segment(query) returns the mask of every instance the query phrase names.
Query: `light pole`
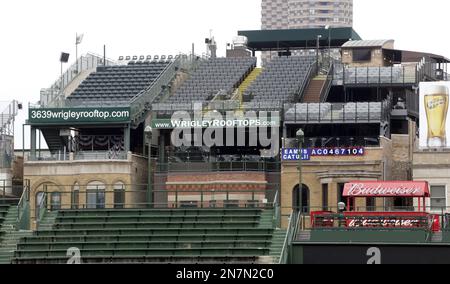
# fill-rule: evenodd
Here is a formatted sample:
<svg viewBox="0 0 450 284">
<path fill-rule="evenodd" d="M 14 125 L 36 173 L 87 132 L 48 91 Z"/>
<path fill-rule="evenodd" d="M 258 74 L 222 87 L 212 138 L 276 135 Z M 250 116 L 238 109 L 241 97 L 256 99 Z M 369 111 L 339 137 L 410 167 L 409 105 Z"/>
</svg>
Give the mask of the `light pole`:
<svg viewBox="0 0 450 284">
<path fill-rule="evenodd" d="M 151 126 L 147 126 L 144 131 L 144 133 L 147 139 L 148 145 L 148 175 L 147 196 L 147 206 L 148 208 L 152 208 L 153 201 L 152 180 L 152 163 L 151 159 L 152 155 L 151 156 L 152 146 L 152 140 L 153 130 Z"/>
<path fill-rule="evenodd" d="M 317 72 L 317 76 L 319 73 L 319 52 L 320 44 L 320 40 L 322 37 L 321 35 L 317 35 L 316 46 L 316 62 Z"/>
<path fill-rule="evenodd" d="M 331 27 L 332 26 L 328 25 L 324 28 L 327 30 L 328 30 L 328 58 L 329 62 L 328 62 L 331 67 Z"/>
<path fill-rule="evenodd" d="M 296 134 L 298 143 L 298 150 L 299 156 L 298 163 L 299 183 L 299 209 L 302 215 L 303 211 L 303 207 L 302 209 L 303 202 L 302 197 L 303 191 L 302 172 L 302 159 L 303 149 L 302 151 L 304 140 L 304 133 L 302 129 L 299 129 Z"/>
</svg>

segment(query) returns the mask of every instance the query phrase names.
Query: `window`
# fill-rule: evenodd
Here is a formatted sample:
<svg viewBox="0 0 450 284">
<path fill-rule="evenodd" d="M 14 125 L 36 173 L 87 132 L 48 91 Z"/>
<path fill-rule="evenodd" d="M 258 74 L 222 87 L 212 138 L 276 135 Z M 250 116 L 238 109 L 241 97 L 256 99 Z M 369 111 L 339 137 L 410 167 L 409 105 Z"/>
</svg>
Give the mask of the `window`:
<svg viewBox="0 0 450 284">
<path fill-rule="evenodd" d="M 121 182 L 119 182 L 114 185 L 114 209 L 124 209 L 125 207 L 125 185 Z"/>
<path fill-rule="evenodd" d="M 79 196 L 80 188 L 78 184 L 76 183 L 73 188 L 72 194 L 71 207 L 73 210 L 79 209 Z"/>
<path fill-rule="evenodd" d="M 353 52 L 353 61 L 356 62 L 371 61 L 372 54 L 372 50 L 370 49 L 354 49 Z"/>
<path fill-rule="evenodd" d="M 292 196 L 292 206 L 294 210 L 298 211 L 302 210 L 302 213 L 309 213 L 310 211 L 310 192 L 309 188 L 305 185 L 303 183 L 302 190 L 301 192 L 300 189 L 299 185 L 296 186 L 293 191 Z M 300 193 L 301 195 L 301 205 L 300 202 Z"/>
<path fill-rule="evenodd" d="M 53 192 L 52 194 L 51 192 L 51 211 L 56 211 L 61 209 L 61 193 L 57 192 Z"/>
<path fill-rule="evenodd" d="M 431 210 L 441 210 L 447 206 L 446 203 L 446 187 L 444 186 L 431 186 Z"/>
<path fill-rule="evenodd" d="M 328 184 L 322 184 L 322 203 L 323 211 L 328 211 L 328 202 L 329 204 L 328 197 L 328 193 L 329 189 Z"/>
<path fill-rule="evenodd" d="M 93 182 L 88 184 L 87 189 L 87 208 L 90 209 L 104 209 L 105 207 L 105 189 L 106 189 L 104 184 L 100 182 Z"/>
</svg>

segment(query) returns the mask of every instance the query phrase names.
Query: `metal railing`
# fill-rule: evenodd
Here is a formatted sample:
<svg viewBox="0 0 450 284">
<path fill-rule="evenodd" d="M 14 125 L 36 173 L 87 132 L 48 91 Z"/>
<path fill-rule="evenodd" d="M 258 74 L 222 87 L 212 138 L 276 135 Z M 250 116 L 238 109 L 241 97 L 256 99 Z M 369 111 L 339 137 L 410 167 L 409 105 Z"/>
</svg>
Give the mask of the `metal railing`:
<svg viewBox="0 0 450 284">
<path fill-rule="evenodd" d="M 67 86 L 83 72 L 89 70 L 94 69 L 100 66 L 106 65 L 107 66 L 111 66 L 116 64 L 115 62 L 109 59 L 104 60 L 103 56 L 97 55 L 89 52 L 86 56 L 82 56 L 72 65 L 68 69 L 50 88 L 41 90 L 41 93 L 39 105 L 30 105 L 30 108 L 61 107 L 66 106 L 65 97 L 63 92 Z"/>
<path fill-rule="evenodd" d="M 309 67 L 307 74 L 304 79 L 302 84 L 297 91 L 292 99 L 292 101 L 302 101 L 305 94 L 305 92 L 312 79 L 317 73 L 317 67 L 318 69 L 316 62 L 313 62 Z"/>
<path fill-rule="evenodd" d="M 29 230 L 30 228 L 30 222 L 29 224 L 30 218 L 30 182 L 28 179 L 25 183 L 24 190 L 21 198 L 19 202 L 17 207 L 18 213 L 18 217 L 17 221 L 16 230 Z"/>
<path fill-rule="evenodd" d="M 156 172 L 223 172 L 279 172 L 281 164 L 278 162 L 256 162 L 239 161 L 235 162 L 186 162 L 164 163 L 156 163 Z"/>
<path fill-rule="evenodd" d="M 154 103 L 155 99 L 159 97 L 164 90 L 168 88 L 170 83 L 174 80 L 178 71 L 181 70 L 186 70 L 188 71 L 195 67 L 196 62 L 200 60 L 200 58 L 193 56 L 179 55 L 174 61 L 170 63 L 153 83 L 150 87 L 144 90 L 134 97 L 131 103 L 131 111 L 133 124 L 136 126 L 140 124 L 145 118 L 145 114 L 152 109 L 152 104 Z"/>
<path fill-rule="evenodd" d="M 9 136 L 14 136 L 14 124 L 15 118 L 18 114 L 19 109 L 19 105 L 18 101 L 14 100 L 8 104 L 2 111 L 0 114 L 0 135 Z"/>
<path fill-rule="evenodd" d="M 305 148 L 325 148 L 348 147 L 380 147 L 380 137 L 376 136 L 370 137 L 352 137 L 306 137 L 304 145 Z M 298 143 L 296 138 L 289 139 L 284 139 L 284 148 L 297 148 Z"/>
<path fill-rule="evenodd" d="M 292 212 L 289 218 L 289 222 L 286 236 L 284 241 L 282 250 L 279 259 L 279 263 L 277 264 L 288 264 L 289 250 L 290 247 L 292 242 L 291 243 L 292 238 L 294 235 L 293 233 L 295 229 L 294 227 L 296 222 L 294 219 L 295 214 L 296 213 Z"/>
<path fill-rule="evenodd" d="M 79 151 L 74 154 L 74 160 L 78 161 L 93 160 L 97 161 L 98 160 L 127 160 L 128 158 L 128 154 L 124 151 L 117 152 L 113 151 Z"/>
<path fill-rule="evenodd" d="M 325 83 L 322 88 L 320 94 L 320 102 L 326 102 L 327 100 L 328 95 L 331 89 L 333 81 L 333 77 L 334 67 L 333 63 L 329 63 L 331 64 L 329 69 L 327 75 Z"/>
<path fill-rule="evenodd" d="M 109 185 L 90 184 L 86 185 L 76 185 L 76 191 L 74 186 L 46 185 L 36 190 L 36 194 L 41 198 L 32 213 L 39 221 L 46 212 L 62 210 L 71 210 L 75 209 L 79 210 L 92 209 L 104 210 L 119 209 L 181 209 L 185 208 L 198 209 L 228 209 L 243 209 L 247 208 L 264 209 L 273 209 L 274 204 L 279 204 L 275 200 L 278 190 L 260 189 L 242 189 L 226 190 L 218 189 L 200 190 L 177 189 L 157 190 L 152 190 L 153 202 L 147 202 L 148 193 L 147 185 L 133 185 L 117 184 Z M 165 185 L 154 185 L 154 188 L 169 187 L 173 187 L 174 185 Z M 77 198 L 73 197 L 75 193 Z"/>
<path fill-rule="evenodd" d="M 281 203 L 279 199 L 280 199 L 280 193 L 281 192 L 277 191 L 275 197 L 273 201 L 273 207 L 275 211 L 273 223 L 273 226 L 276 228 L 281 228 Z"/>
<path fill-rule="evenodd" d="M 404 65 L 400 66 L 380 67 L 347 67 L 341 63 L 334 68 L 333 77 L 333 84 L 336 85 L 403 85 L 409 85 L 418 83 L 417 70 L 417 65 L 410 66 Z"/>
<path fill-rule="evenodd" d="M 388 100 L 380 102 L 368 102 L 346 103 L 315 103 L 293 104 L 284 104 L 284 121 L 288 122 L 303 123 L 353 123 L 362 122 L 366 123 L 386 121 L 389 118 L 391 110 L 391 104 Z"/>
<path fill-rule="evenodd" d="M 34 158 L 31 154 L 27 156 L 27 161 L 32 162 L 51 162 L 56 161 L 60 162 L 69 161 L 89 161 L 118 160 L 122 161 L 124 160 L 128 160 L 128 153 L 124 151 L 80 151 L 72 153 L 61 151 L 55 154 L 49 153 L 40 153 L 38 152 Z"/>
</svg>

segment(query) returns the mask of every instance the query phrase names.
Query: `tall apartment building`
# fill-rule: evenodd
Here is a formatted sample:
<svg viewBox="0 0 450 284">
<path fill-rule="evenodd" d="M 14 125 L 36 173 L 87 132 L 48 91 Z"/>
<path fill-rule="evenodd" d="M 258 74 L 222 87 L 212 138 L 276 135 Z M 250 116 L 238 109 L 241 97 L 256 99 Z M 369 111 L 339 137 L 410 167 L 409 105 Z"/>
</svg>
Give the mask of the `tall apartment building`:
<svg viewBox="0 0 450 284">
<path fill-rule="evenodd" d="M 286 29 L 307 28 L 322 27 L 327 25 L 339 27 L 351 27 L 353 24 L 353 0 L 330 0 L 326 1 L 312 0 L 262 0 L 262 29 Z"/>
<path fill-rule="evenodd" d="M 262 0 L 262 30 L 283 29 L 318 28 L 327 26 L 334 27 L 353 27 L 353 0 L 330 0 L 326 1 L 316 0 Z M 267 51 L 262 55 L 264 63 L 270 55 Z"/>
</svg>

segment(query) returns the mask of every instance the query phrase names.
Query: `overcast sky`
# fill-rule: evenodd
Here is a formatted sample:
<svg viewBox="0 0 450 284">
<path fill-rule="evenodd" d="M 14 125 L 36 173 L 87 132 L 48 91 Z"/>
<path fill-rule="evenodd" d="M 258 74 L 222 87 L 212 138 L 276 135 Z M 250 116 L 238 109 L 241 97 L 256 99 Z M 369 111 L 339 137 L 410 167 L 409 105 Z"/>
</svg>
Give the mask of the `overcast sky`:
<svg viewBox="0 0 450 284">
<path fill-rule="evenodd" d="M 40 89 L 48 87 L 57 80 L 60 71 L 59 56 L 62 51 L 71 53 L 71 62 L 75 61 L 75 33 L 84 33 L 85 37 L 79 53 L 94 52 L 102 55 L 104 43 L 107 47 L 107 56 L 115 60 L 121 55 L 173 54 L 190 51 L 192 42 L 196 44 L 196 53 L 205 53 L 204 38 L 209 36 L 211 30 L 219 45 L 218 55 L 224 55 L 226 44 L 237 34 L 237 30 L 259 29 L 261 20 L 260 0 L 133 0 L 124 1 L 112 0 L 108 1 L 84 0 L 16 0 L 12 1 L 0 1 L 1 60 L 0 73 L 1 86 L 0 91 L 0 101 L 18 100 L 26 104 L 38 101 Z M 395 48 L 431 52 L 450 57 L 448 33 L 449 1 L 443 0 L 412 1 L 396 0 L 354 0 L 354 28 L 363 39 L 396 39 Z M 16 122 L 16 149 L 22 146 L 22 126 L 27 115 L 26 109 L 21 112 Z"/>
</svg>

